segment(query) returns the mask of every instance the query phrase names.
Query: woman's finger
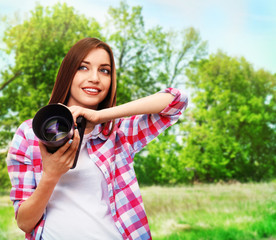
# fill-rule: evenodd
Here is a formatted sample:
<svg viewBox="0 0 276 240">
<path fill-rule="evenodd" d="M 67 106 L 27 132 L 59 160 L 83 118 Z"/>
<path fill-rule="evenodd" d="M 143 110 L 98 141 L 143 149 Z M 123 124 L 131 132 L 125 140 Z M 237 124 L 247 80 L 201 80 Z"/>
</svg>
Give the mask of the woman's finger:
<svg viewBox="0 0 276 240">
<path fill-rule="evenodd" d="M 71 146 L 67 149 L 63 156 L 66 161 L 68 165 L 69 163 L 70 168 L 72 167 L 76 154 L 77 150 L 79 146 L 80 138 L 78 132 L 78 130 L 75 130 L 74 137 L 71 142 Z"/>
<path fill-rule="evenodd" d="M 76 128 L 74 131 L 74 135 L 73 139 L 70 139 L 53 154 L 58 155 L 56 156 L 60 157 L 70 150 L 71 149 L 70 153 L 71 151 L 71 154 L 73 150 L 74 152 L 75 146 L 78 144 L 79 140 L 79 136 L 78 131 Z"/>
<path fill-rule="evenodd" d="M 49 153 L 45 145 L 40 141 L 39 140 L 39 144 L 40 152 L 43 160 L 44 156 L 47 156 Z"/>
<path fill-rule="evenodd" d="M 77 149 L 79 144 L 80 139 L 78 130 L 76 128 L 74 131 L 74 135 L 73 139 L 71 139 L 66 143 L 70 146 L 64 151 L 64 154 L 68 154 L 66 155 L 70 154 L 69 155 L 75 152 L 76 152 Z"/>
<path fill-rule="evenodd" d="M 82 116 L 83 114 L 83 108 L 78 106 L 72 106 L 68 108 L 70 109 L 68 110 L 70 110 L 74 120 L 74 123 L 76 123 L 76 120 L 78 116 Z"/>
</svg>

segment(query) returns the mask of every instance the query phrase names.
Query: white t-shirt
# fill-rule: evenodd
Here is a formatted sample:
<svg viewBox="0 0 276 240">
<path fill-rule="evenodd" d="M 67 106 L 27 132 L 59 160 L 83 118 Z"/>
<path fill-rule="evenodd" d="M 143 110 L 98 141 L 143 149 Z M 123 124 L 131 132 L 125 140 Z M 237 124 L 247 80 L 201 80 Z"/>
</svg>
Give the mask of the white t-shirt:
<svg viewBox="0 0 276 240">
<path fill-rule="evenodd" d="M 111 240 L 121 240 L 123 239 L 112 218 L 109 201 L 106 181 L 100 169 L 95 164 L 88 154 L 86 146 L 90 134 L 84 135 L 81 149 L 76 167 L 75 169 L 71 169 L 61 177 L 53 192 L 46 209 L 46 219 L 42 235 L 42 240 L 51 240 L 56 239 L 63 240 L 74 240 L 79 239 L 84 240 L 88 239 Z"/>
</svg>

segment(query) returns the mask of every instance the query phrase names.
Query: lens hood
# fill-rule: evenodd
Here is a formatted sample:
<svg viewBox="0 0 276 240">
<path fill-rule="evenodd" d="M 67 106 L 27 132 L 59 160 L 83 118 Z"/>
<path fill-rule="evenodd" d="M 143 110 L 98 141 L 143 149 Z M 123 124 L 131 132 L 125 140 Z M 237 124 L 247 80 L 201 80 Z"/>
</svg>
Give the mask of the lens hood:
<svg viewBox="0 0 276 240">
<path fill-rule="evenodd" d="M 50 104 L 41 108 L 34 116 L 32 124 L 33 130 L 35 134 L 43 144 L 47 147 L 48 151 L 52 153 L 56 151 L 60 147 L 66 143 L 67 141 L 73 137 L 74 129 L 74 124 L 73 117 L 70 111 L 66 106 L 59 104 Z"/>
</svg>

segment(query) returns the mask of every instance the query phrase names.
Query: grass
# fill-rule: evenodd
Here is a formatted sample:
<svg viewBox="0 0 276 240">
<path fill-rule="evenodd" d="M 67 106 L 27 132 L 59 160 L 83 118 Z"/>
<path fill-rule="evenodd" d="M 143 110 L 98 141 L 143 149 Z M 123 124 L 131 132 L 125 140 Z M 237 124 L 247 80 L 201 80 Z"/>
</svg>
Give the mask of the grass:
<svg viewBox="0 0 276 240">
<path fill-rule="evenodd" d="M 187 187 L 154 187 L 142 188 L 142 194 L 147 214 L 149 218 L 150 227 L 152 234 L 154 240 L 175 240 L 179 239 L 192 240 L 251 240 L 276 239 L 276 182 L 271 183 L 247 184 L 220 184 L 198 185 Z"/>
<path fill-rule="evenodd" d="M 24 239 L 24 234 L 17 226 L 16 222 L 14 218 L 14 211 L 10 200 L 8 194 L 3 194 L 1 191 L 0 198 L 0 240 L 15 240 Z"/>
<path fill-rule="evenodd" d="M 269 183 L 233 184 L 217 184 L 169 187 L 161 187 L 157 186 L 145 187 L 141 189 L 144 202 L 149 221 L 153 239 L 156 240 L 248 240 L 276 240 L 276 182 Z M 0 199 L 0 240 L 11 240 L 24 239 L 24 235 L 17 227 L 14 218 L 13 209 L 6 193 Z"/>
</svg>

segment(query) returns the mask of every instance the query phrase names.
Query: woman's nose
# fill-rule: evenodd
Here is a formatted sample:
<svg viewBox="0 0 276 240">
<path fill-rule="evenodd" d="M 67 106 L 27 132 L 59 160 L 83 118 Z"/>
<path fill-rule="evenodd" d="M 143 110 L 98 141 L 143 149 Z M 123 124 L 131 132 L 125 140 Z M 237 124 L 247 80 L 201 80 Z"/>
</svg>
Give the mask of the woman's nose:
<svg viewBox="0 0 276 240">
<path fill-rule="evenodd" d="M 98 83 L 99 82 L 99 78 L 98 71 L 94 70 L 92 72 L 91 70 L 88 81 L 95 83 Z"/>
</svg>

